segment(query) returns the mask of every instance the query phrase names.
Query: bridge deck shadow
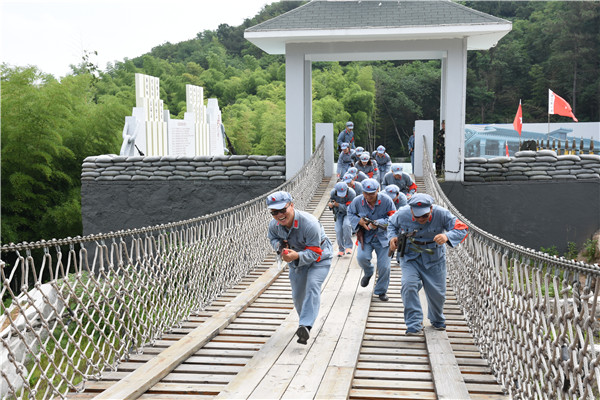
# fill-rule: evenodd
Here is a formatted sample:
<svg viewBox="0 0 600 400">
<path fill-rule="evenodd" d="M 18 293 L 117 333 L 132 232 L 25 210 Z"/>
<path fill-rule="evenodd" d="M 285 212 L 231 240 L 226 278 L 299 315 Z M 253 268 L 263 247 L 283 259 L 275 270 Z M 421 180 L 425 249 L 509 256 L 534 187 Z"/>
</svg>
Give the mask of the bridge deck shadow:
<svg viewBox="0 0 600 400">
<path fill-rule="evenodd" d="M 259 267 L 201 312 L 193 313 L 182 325 L 119 365 L 118 370 L 105 372 L 100 381 L 87 382 L 83 393 L 70 393 L 68 397 L 73 399 L 104 398 L 184 399 L 219 398 L 263 398 L 378 399 L 391 398 L 414 399 L 457 398 L 489 399 L 506 398 L 486 362 L 481 356 L 468 329 L 451 287 L 447 290 L 447 300 L 444 311 L 447 317 L 447 332 L 438 332 L 428 329 L 422 337 L 408 337 L 404 335 L 403 307 L 400 292 L 401 269 L 393 260 L 388 302 L 381 302 L 373 293 L 373 278 L 367 288 L 360 287 L 361 269 L 356 263 L 356 247 L 353 254 L 334 258 L 330 272 L 323 286 L 321 309 L 307 345 L 298 344 L 294 334 L 298 324 L 298 317 L 293 308 L 287 269 L 276 271 L 275 254 L 270 254 Z M 171 370 L 165 370 L 155 380 L 147 379 L 143 390 L 133 387 L 148 377 L 142 370 L 151 364 L 162 365 L 159 359 L 179 345 L 209 325 L 229 307 L 254 288 L 260 279 L 270 283 L 258 292 L 255 300 L 245 305 L 221 328 L 196 340 L 202 345 Z M 335 181 L 324 180 L 309 208 L 321 221 L 329 237 L 335 239 L 333 215 L 324 207 Z M 143 377 L 133 379 L 136 372 Z M 120 395 L 128 391 L 134 395 Z"/>
</svg>

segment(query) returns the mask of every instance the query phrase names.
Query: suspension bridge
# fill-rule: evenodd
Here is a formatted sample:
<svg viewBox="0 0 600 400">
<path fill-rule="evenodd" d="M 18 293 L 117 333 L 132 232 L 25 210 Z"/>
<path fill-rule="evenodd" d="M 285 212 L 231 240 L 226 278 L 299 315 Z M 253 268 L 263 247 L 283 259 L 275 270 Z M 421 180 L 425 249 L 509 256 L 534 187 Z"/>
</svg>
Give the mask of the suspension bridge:
<svg viewBox="0 0 600 400">
<path fill-rule="evenodd" d="M 278 264 L 265 235 L 270 217 L 264 205 L 264 196 L 224 211 L 194 219 L 149 228 L 2 247 L 2 298 L 11 300 L 3 308 L 1 341 L 3 354 L 2 387 L 4 398 L 145 399 L 236 398 L 401 398 L 405 399 L 598 398 L 600 357 L 596 349 L 595 317 L 600 273 L 597 267 L 553 257 L 504 241 L 472 225 L 447 199 L 438 185 L 425 153 L 425 177 L 418 185 L 470 226 L 468 240 L 448 254 L 447 332 L 426 328 L 423 337 L 406 336 L 400 287 L 401 268 L 393 262 L 388 303 L 372 295 L 374 279 L 367 288 L 360 287 L 361 270 L 354 255 L 335 259 L 323 288 L 321 309 L 307 346 L 296 343 L 294 334 L 298 323 L 285 266 Z M 333 216 L 325 207 L 334 181 L 324 177 L 323 146 L 322 142 L 306 165 L 279 189 L 291 192 L 297 207 L 318 215 L 330 238 L 335 238 Z"/>
</svg>

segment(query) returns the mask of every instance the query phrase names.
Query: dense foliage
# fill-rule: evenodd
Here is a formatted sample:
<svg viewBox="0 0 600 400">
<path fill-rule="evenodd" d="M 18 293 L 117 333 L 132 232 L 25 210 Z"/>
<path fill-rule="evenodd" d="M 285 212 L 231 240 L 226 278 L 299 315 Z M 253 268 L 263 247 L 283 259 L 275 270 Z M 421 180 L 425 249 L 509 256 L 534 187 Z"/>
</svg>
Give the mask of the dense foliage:
<svg viewBox="0 0 600 400">
<path fill-rule="evenodd" d="M 85 156 L 119 152 L 124 119 L 135 105 L 134 74 L 140 72 L 161 78 L 161 97 L 174 118 L 182 118 L 185 111 L 185 84 L 193 84 L 205 87 L 205 96 L 218 98 L 223 114 L 224 123 L 236 151 L 241 154 L 285 154 L 285 57 L 266 54 L 242 37 L 245 29 L 296 7 L 303 2 L 285 1 L 268 5 L 255 17 L 236 27 L 223 24 L 215 31 L 202 31 L 196 38 L 175 44 L 164 43 L 143 56 L 110 64 L 103 71 L 90 61 L 91 53 L 86 52 L 80 65 L 72 67 L 73 72 L 59 81 L 31 67 L 2 66 L 2 238 L 2 243 L 77 235 L 81 233 L 80 198 L 80 165 Z M 523 117 L 526 122 L 546 122 L 548 87 L 571 103 L 579 121 L 598 121 L 600 117 L 600 2 L 465 2 L 467 6 L 513 21 L 513 30 L 492 50 L 471 52 L 468 56 L 467 123 L 512 122 L 519 99 L 523 101 Z M 382 143 L 393 157 L 406 156 L 406 143 L 415 119 L 439 119 L 440 61 L 391 62 L 313 63 L 313 122 L 333 122 L 338 133 L 348 119 L 354 121 L 358 144 L 371 149 Z"/>
</svg>

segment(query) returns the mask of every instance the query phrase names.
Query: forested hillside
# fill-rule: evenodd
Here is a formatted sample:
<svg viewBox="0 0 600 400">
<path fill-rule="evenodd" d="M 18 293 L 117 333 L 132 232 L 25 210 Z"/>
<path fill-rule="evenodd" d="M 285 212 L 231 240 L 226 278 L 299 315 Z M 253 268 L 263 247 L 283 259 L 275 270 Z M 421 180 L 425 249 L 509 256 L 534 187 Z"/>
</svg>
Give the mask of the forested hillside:
<svg viewBox="0 0 600 400">
<path fill-rule="evenodd" d="M 140 72 L 160 78 L 162 99 L 173 116 L 181 119 L 185 111 L 185 84 L 193 84 L 205 87 L 205 96 L 217 98 L 222 109 L 224 124 L 237 152 L 248 154 L 285 154 L 285 66 L 283 56 L 267 55 L 242 37 L 245 29 L 303 4 L 286 0 L 266 6 L 259 14 L 236 27 L 223 24 L 215 31 L 202 31 L 195 38 L 179 43 L 163 43 L 145 55 L 103 67 L 90 62 L 91 48 L 70 75 L 59 80 L 32 67 L 2 66 L 2 127 L 2 243 L 27 241 L 81 235 L 80 196 L 80 165 L 86 156 L 119 152 L 124 119 L 135 105 L 134 74 Z M 465 2 L 468 6 L 513 22 L 513 30 L 490 51 L 470 52 L 468 58 L 467 123 L 511 123 L 520 98 L 523 104 L 523 119 L 527 122 L 547 122 L 547 91 L 549 87 L 570 102 L 579 121 L 598 121 L 600 117 L 600 2 Z M 313 63 L 313 122 L 332 122 L 338 132 L 348 119 L 354 121 L 358 144 L 371 149 L 383 143 L 393 157 L 406 155 L 406 141 L 415 119 L 439 119 L 440 61 L 391 62 Z"/>
</svg>

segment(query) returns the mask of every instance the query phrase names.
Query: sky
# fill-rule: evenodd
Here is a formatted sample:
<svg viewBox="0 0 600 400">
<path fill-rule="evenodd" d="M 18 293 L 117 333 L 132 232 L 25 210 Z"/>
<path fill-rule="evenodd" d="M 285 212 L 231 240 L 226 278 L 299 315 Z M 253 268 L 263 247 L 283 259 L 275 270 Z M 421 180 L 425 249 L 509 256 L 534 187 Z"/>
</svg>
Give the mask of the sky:
<svg viewBox="0 0 600 400">
<path fill-rule="evenodd" d="M 89 59 L 105 71 L 107 62 L 121 61 L 125 58 L 131 59 L 148 52 L 154 47 L 167 42 L 175 43 L 195 38 L 197 33 L 207 30 L 215 30 L 222 22 L 234 26 L 242 24 L 245 19 L 254 17 L 264 6 L 277 0 L 59 0 L 0 0 L 0 62 L 16 66 L 36 65 L 42 72 L 53 74 L 57 79 L 71 72 L 69 65 L 80 63 L 85 52 L 98 51 L 98 56 L 92 55 Z"/>
</svg>

